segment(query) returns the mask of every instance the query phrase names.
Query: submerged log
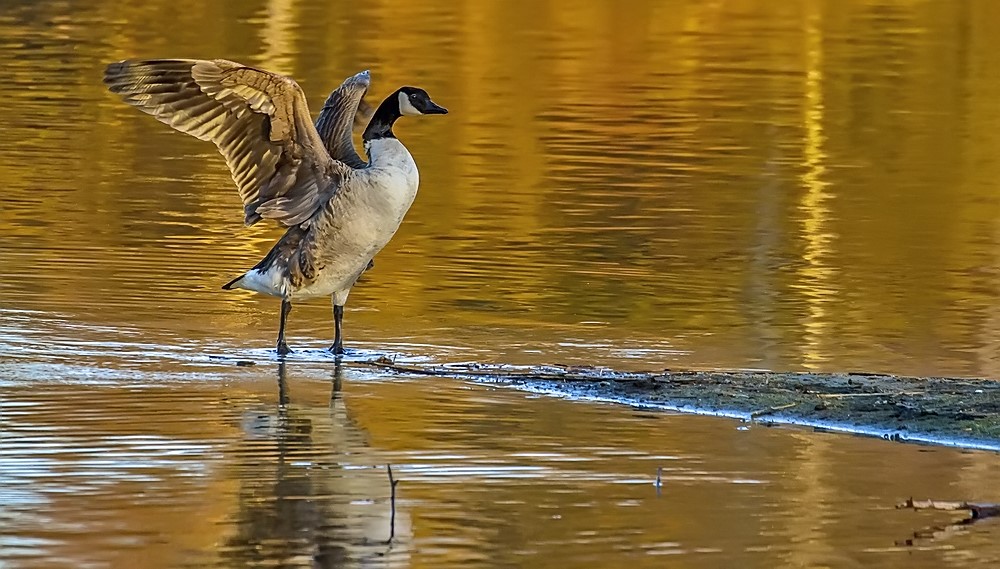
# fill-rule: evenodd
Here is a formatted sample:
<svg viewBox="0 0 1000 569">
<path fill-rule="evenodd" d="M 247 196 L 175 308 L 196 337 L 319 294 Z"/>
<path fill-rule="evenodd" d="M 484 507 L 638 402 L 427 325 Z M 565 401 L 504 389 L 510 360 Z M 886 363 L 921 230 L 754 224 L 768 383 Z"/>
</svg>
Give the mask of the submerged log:
<svg viewBox="0 0 1000 569">
<path fill-rule="evenodd" d="M 896 541 L 897 545 L 912 546 L 921 541 L 947 539 L 968 532 L 967 527 L 981 519 L 1000 516 L 1000 504 L 992 503 L 975 503 L 960 501 L 915 500 L 911 497 L 905 501 L 896 505 L 897 509 L 953 511 L 962 511 L 969 512 L 970 516 L 948 525 L 935 525 L 913 532 L 912 537 L 901 541 Z"/>
<path fill-rule="evenodd" d="M 465 362 L 429 364 L 398 361 L 383 356 L 372 360 L 351 362 L 389 372 L 414 376 L 458 378 L 475 381 L 537 388 L 575 395 L 592 396 L 626 403 L 738 416 L 747 420 L 770 418 L 778 423 L 791 422 L 854 432 L 861 430 L 895 441 L 916 440 L 1000 447 L 1000 381 L 931 377 L 909 377 L 880 374 L 793 372 L 740 369 L 680 370 L 676 369 L 618 370 L 600 366 L 562 365 L 514 365 Z"/>
<path fill-rule="evenodd" d="M 976 520 L 991 517 L 995 517 L 1000 516 L 1000 504 L 992 503 L 976 503 L 953 501 L 915 500 L 911 497 L 904 502 L 896 505 L 897 509 L 905 509 L 924 510 L 928 509 L 948 511 L 966 511 L 970 512 L 972 520 Z"/>
</svg>

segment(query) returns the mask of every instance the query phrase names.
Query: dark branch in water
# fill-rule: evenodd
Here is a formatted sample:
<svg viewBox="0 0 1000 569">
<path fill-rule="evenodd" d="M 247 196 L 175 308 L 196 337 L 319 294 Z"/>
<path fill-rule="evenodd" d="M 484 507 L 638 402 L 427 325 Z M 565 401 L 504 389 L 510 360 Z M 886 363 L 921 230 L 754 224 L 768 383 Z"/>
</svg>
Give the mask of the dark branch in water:
<svg viewBox="0 0 1000 569">
<path fill-rule="evenodd" d="M 532 380 L 595 380 L 600 379 L 601 375 L 613 373 L 609 370 L 603 370 L 599 368 L 569 368 L 555 367 L 543 369 L 534 368 L 530 369 L 504 369 L 500 366 L 481 366 L 477 364 L 450 367 L 444 366 L 414 366 L 398 364 L 384 356 L 377 359 L 360 362 L 361 364 L 402 373 L 443 377 L 461 377 L 479 379 L 494 378 Z M 637 375 L 634 379 L 638 380 L 649 374 L 624 374 L 617 373 L 607 378 L 620 381 L 630 379 L 632 375 Z"/>
<path fill-rule="evenodd" d="M 433 368 L 429 368 L 396 364 L 387 358 L 383 357 L 379 359 L 357 362 L 362 364 L 394 371 L 402 373 L 409 373 L 427 375 L 438 375 L 444 371 Z"/>
<path fill-rule="evenodd" d="M 390 534 L 386 543 L 391 544 L 394 538 L 395 530 L 396 506 L 396 486 L 399 481 L 394 479 L 391 464 L 387 464 L 388 477 L 389 479 L 391 490 L 390 503 L 391 507 L 390 528 Z"/>
<path fill-rule="evenodd" d="M 928 500 L 924 501 L 915 501 L 912 497 L 897 505 L 896 509 L 959 511 L 967 511 L 971 516 L 954 523 L 946 525 L 932 526 L 914 532 L 913 537 L 896 543 L 902 545 L 912 546 L 919 540 L 943 539 L 965 531 L 965 527 L 977 521 L 982 519 L 1000 516 L 1000 504 L 992 503 L 978 503 Z"/>
<path fill-rule="evenodd" d="M 936 501 L 932 500 L 920 501 L 915 501 L 912 497 L 904 502 L 897 505 L 897 509 L 906 509 L 923 510 L 928 509 L 950 511 L 969 511 L 973 520 L 1000 516 L 1000 504 L 990 503 L 978 503 L 947 501 Z"/>
</svg>

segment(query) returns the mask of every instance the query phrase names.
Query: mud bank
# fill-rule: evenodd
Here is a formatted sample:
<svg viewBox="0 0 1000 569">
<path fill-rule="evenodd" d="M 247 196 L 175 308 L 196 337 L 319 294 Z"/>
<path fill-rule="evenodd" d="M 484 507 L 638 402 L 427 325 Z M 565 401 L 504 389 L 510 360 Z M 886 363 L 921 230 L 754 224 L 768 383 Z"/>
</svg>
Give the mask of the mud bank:
<svg viewBox="0 0 1000 569">
<path fill-rule="evenodd" d="M 731 417 L 762 422 L 791 423 L 884 437 L 894 440 L 928 442 L 1000 450 L 1000 381 L 933 377 L 909 377 L 863 373 L 791 373 L 748 371 L 675 371 L 626 373 L 600 368 L 560 367 L 519 368 L 515 367 L 467 365 L 424 367 L 399 366 L 383 359 L 367 364 L 404 373 L 461 377 L 563 395 L 618 402 L 625 404 Z"/>
</svg>

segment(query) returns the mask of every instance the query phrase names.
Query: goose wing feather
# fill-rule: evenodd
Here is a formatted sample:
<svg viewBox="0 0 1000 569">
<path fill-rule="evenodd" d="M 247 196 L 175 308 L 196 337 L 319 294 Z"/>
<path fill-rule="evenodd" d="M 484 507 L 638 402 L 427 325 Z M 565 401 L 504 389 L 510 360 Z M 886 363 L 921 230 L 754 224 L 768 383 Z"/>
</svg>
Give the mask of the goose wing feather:
<svg viewBox="0 0 1000 569">
<path fill-rule="evenodd" d="M 106 68 L 104 82 L 112 92 L 121 96 L 125 101 L 179 131 L 214 143 L 225 159 L 244 205 L 244 222 L 251 225 L 263 219 L 272 219 L 285 226 L 305 224 L 350 174 L 350 167 L 330 156 L 311 121 L 305 97 L 297 83 L 290 78 L 225 60 L 171 60 L 116 61 Z"/>
<path fill-rule="evenodd" d="M 353 143 L 352 136 L 353 129 L 359 127 L 358 122 L 362 122 L 362 128 L 371 116 L 373 109 L 363 99 L 370 85 L 370 75 L 367 70 L 351 76 L 329 95 L 315 123 L 318 133 L 331 157 L 347 164 L 353 168 L 362 168 L 367 165 L 357 152 Z"/>
</svg>

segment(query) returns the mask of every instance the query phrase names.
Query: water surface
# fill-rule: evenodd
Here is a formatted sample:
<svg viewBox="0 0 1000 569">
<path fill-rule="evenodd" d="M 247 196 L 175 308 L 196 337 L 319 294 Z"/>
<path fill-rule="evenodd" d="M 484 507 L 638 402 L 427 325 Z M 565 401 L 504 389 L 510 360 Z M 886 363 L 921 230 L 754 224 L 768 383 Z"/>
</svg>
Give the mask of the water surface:
<svg viewBox="0 0 1000 569">
<path fill-rule="evenodd" d="M 421 192 L 399 233 L 352 295 L 345 320 L 347 342 L 362 358 L 385 353 L 406 361 L 598 364 L 623 369 L 707 366 L 1000 378 L 998 131 L 1000 79 L 996 5 L 990 2 L 819 1 L 671 2 L 461 2 L 152 1 L 134 5 L 88 0 L 77 2 L 6 2 L 0 13 L 0 123 L 0 233 L 0 567 L 428 566 L 939 567 L 992 566 L 1000 556 L 995 522 L 899 547 L 915 530 L 952 521 L 955 516 L 894 511 L 891 505 L 907 496 L 997 501 L 997 455 L 917 446 L 562 400 L 440 378 L 402 379 L 349 362 L 339 368 L 321 350 L 331 342 L 330 308 L 323 300 L 298 305 L 290 318 L 289 343 L 298 350 L 281 370 L 272 354 L 278 303 L 218 287 L 256 262 L 278 235 L 273 227 L 242 228 L 238 199 L 222 161 L 211 146 L 178 134 L 105 93 L 99 79 L 105 63 L 127 57 L 223 57 L 294 75 L 315 109 L 344 77 L 370 67 L 375 99 L 402 84 L 420 85 L 452 112 L 447 117 L 401 121 L 396 130 L 421 166 Z M 400 481 L 394 544 L 388 547 L 388 462 Z M 659 496 L 651 481 L 662 467 L 666 484 Z"/>
</svg>

